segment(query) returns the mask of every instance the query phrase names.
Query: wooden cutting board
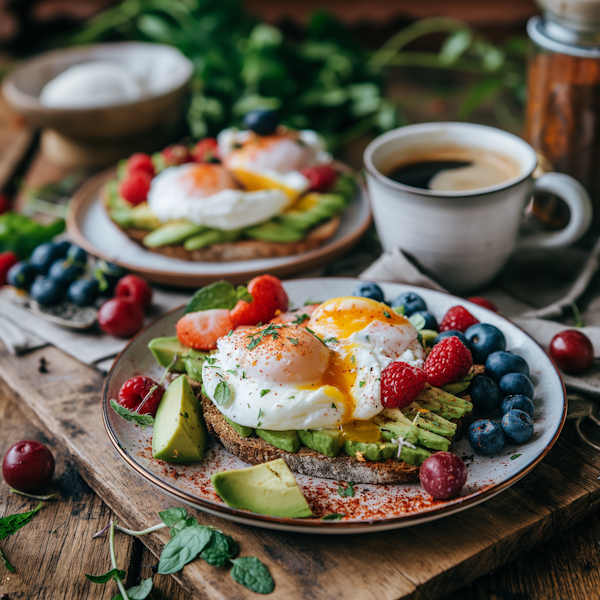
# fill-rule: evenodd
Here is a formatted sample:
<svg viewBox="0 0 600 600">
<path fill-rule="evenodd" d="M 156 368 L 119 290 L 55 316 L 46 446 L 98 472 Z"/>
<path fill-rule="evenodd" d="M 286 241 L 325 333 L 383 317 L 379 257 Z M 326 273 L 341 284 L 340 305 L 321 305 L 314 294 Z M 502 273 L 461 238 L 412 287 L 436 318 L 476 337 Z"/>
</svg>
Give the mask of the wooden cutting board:
<svg viewBox="0 0 600 600">
<path fill-rule="evenodd" d="M 600 454 L 581 444 L 568 424 L 566 430 L 545 460 L 530 474 L 507 491 L 483 504 L 456 515 L 426 524 L 384 533 L 335 536 L 282 533 L 247 527 L 199 512 L 189 510 L 201 523 L 218 527 L 241 543 L 241 555 L 257 555 L 269 568 L 276 582 L 273 599 L 327 599 L 345 596 L 350 590 L 354 600 L 396 600 L 402 598 L 434 599 L 443 596 L 511 560 L 596 510 L 600 497 Z M 81 474 L 98 494 L 131 529 L 142 529 L 158 522 L 157 511 L 179 504 L 154 488 L 125 464 L 109 442 L 102 423 L 100 406 L 102 375 L 53 347 L 47 347 L 19 358 L 12 356 L 0 345 L 0 386 L 19 403 L 28 417 L 71 454 Z M 202 598 L 229 600 L 257 597 L 231 580 L 227 569 L 217 569 L 198 559 L 175 576 L 188 592 Z M 168 534 L 163 530 L 141 539 L 157 557 L 168 538 Z M 48 373 L 39 373 L 37 367 L 42 356 L 46 360 Z"/>
</svg>

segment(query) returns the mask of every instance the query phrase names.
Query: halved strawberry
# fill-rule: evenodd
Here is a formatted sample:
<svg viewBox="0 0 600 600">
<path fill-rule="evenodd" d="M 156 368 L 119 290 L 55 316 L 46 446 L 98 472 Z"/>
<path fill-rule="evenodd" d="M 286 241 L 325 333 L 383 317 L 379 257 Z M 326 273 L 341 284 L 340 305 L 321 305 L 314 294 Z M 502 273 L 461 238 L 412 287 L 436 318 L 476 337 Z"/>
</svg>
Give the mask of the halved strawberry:
<svg viewBox="0 0 600 600">
<path fill-rule="evenodd" d="M 294 323 L 301 326 L 305 326 L 310 317 L 319 305 L 319 304 L 304 305 L 303 307 L 291 312 L 282 312 L 270 321 L 271 323 L 280 324 Z"/>
<path fill-rule="evenodd" d="M 198 350 L 211 350 L 217 348 L 217 340 L 230 332 L 235 327 L 229 310 L 225 309 L 212 309 L 210 310 L 200 311 L 186 314 L 176 323 L 176 331 L 179 341 L 183 344 Z"/>
<path fill-rule="evenodd" d="M 217 159 L 219 159 L 218 148 L 218 144 L 215 138 L 206 137 L 200 140 L 191 151 L 191 155 L 194 161 L 200 163 L 208 163 L 213 162 Z"/>
<path fill-rule="evenodd" d="M 277 311 L 283 312 L 287 311 L 289 303 L 287 295 L 279 279 L 270 275 L 263 275 L 255 278 L 250 281 L 247 287 L 248 291 L 253 297 L 252 303 L 241 300 L 238 302 L 231 312 L 231 316 L 236 326 L 241 325 L 256 325 L 260 323 L 266 324 L 276 316 Z"/>
</svg>

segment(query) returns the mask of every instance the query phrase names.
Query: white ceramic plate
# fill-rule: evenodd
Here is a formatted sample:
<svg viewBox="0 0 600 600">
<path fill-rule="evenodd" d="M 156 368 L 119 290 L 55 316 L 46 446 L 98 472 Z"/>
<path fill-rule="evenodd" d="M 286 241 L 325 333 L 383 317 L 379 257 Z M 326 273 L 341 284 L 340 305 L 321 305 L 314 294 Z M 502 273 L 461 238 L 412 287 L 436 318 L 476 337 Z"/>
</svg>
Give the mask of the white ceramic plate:
<svg viewBox="0 0 600 600">
<path fill-rule="evenodd" d="M 381 283 L 388 301 L 407 290 L 414 290 L 422 296 L 431 312 L 439 319 L 454 305 L 461 304 L 482 322 L 492 323 L 502 330 L 507 340 L 507 348 L 528 360 L 535 389 L 535 431 L 531 441 L 519 446 L 510 444 L 498 453 L 490 456 L 476 455 L 465 438 L 451 446 L 451 451 L 461 457 L 467 457 L 469 477 L 461 497 L 448 501 L 435 501 L 417 484 L 380 485 L 357 484 L 354 498 L 343 498 L 337 493 L 338 482 L 295 474 L 297 480 L 317 516 L 313 519 L 283 519 L 231 509 L 219 499 L 210 483 L 212 472 L 248 466 L 213 441 L 201 464 L 176 465 L 154 460 L 151 455 L 151 428 L 145 431 L 117 416 L 109 405 L 110 398 L 117 398 L 120 385 L 132 376 L 143 374 L 159 380 L 162 373 L 146 346 L 153 337 L 174 335 L 174 326 L 184 309 L 179 309 L 157 320 L 135 337 L 118 357 L 105 382 L 103 393 L 103 416 L 109 437 L 126 462 L 150 481 L 172 496 L 202 510 L 245 524 L 275 529 L 313 533 L 359 533 L 398 528 L 428 521 L 461 511 L 486 500 L 503 491 L 523 477 L 545 456 L 557 439 L 566 418 L 566 394 L 560 377 L 553 363 L 539 345 L 520 329 L 506 319 L 488 310 L 450 295 L 411 286 Z M 298 307 L 309 301 L 322 301 L 338 296 L 350 295 L 359 280 L 343 278 L 292 280 L 284 283 L 292 305 Z M 347 515 L 341 521 L 322 521 L 320 517 L 333 513 Z"/>
<path fill-rule="evenodd" d="M 280 276 L 293 274 L 324 265 L 345 253 L 359 241 L 371 222 L 371 213 L 366 188 L 358 185 L 356 195 L 343 213 L 338 231 L 325 244 L 313 250 L 296 255 L 276 258 L 216 263 L 188 261 L 174 258 L 146 250 L 128 238 L 110 219 L 99 196 L 105 184 L 115 176 L 115 170 L 111 169 L 90 179 L 75 195 L 70 203 L 67 224 L 69 232 L 76 243 L 92 254 L 119 265 L 156 283 L 195 288 L 225 277 L 233 283 L 244 283 L 254 276 L 264 273 Z"/>
</svg>

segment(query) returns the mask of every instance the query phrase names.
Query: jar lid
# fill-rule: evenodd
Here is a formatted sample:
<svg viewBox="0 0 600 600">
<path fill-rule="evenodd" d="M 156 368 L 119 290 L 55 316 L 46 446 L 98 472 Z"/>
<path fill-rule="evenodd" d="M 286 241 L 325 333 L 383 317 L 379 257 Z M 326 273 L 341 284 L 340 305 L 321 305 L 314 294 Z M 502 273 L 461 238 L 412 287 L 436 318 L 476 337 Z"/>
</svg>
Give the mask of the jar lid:
<svg viewBox="0 0 600 600">
<path fill-rule="evenodd" d="M 600 31 L 600 0 L 535 0 L 538 4 L 552 20 L 557 22 L 571 29 L 579 31 L 591 31 L 595 30 Z"/>
<path fill-rule="evenodd" d="M 540 17 L 532 17 L 527 24 L 527 32 L 530 38 L 537 46 L 553 52 L 579 57 L 600 59 L 600 34 L 594 35 L 590 33 L 586 35 L 577 35 L 572 31 L 548 19 Z"/>
</svg>

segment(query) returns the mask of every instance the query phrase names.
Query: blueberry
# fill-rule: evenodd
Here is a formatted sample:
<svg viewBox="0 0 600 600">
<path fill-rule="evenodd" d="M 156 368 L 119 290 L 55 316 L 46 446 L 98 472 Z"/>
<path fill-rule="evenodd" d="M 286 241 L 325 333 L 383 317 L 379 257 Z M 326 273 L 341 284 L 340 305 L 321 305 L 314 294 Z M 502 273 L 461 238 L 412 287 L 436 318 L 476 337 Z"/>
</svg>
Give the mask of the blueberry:
<svg viewBox="0 0 600 600">
<path fill-rule="evenodd" d="M 488 324 L 478 323 L 468 328 L 465 332 L 465 337 L 469 340 L 474 362 L 476 364 L 484 364 L 488 356 L 492 353 L 498 351 L 504 351 L 506 348 L 506 341 L 502 332 L 495 326 Z"/>
<path fill-rule="evenodd" d="M 35 278 L 39 273 L 36 267 L 28 263 L 20 262 L 12 266 L 7 273 L 7 283 L 19 289 L 27 290 L 32 284 Z"/>
<path fill-rule="evenodd" d="M 55 244 L 51 242 L 47 242 L 37 247 L 33 252 L 30 259 L 30 264 L 37 268 L 39 274 L 46 275 L 48 272 L 51 266 L 57 259 L 61 258 L 61 249 Z"/>
<path fill-rule="evenodd" d="M 467 393 L 469 394 L 474 407 L 474 411 L 480 413 L 489 413 L 496 409 L 500 403 L 501 399 L 498 387 L 495 381 L 484 375 L 478 375 L 471 380 Z"/>
<path fill-rule="evenodd" d="M 63 258 L 67 256 L 68 251 L 72 245 L 69 241 L 65 240 L 60 242 L 55 243 L 57 250 L 57 258 Z"/>
<path fill-rule="evenodd" d="M 363 297 L 372 299 L 380 302 L 384 302 L 384 294 L 380 287 L 373 283 L 366 283 L 361 283 L 356 287 L 352 293 L 353 296 Z"/>
<path fill-rule="evenodd" d="M 71 301 L 79 306 L 88 306 L 93 305 L 99 294 L 99 282 L 95 279 L 80 279 L 72 282 L 68 289 L 68 295 Z"/>
<path fill-rule="evenodd" d="M 38 277 L 31 286 L 30 295 L 32 299 L 43 305 L 54 305 L 60 303 L 64 294 L 64 288 L 59 282 L 47 276 L 45 277 Z"/>
<path fill-rule="evenodd" d="M 525 443 L 532 437 L 534 430 L 533 420 L 527 412 L 519 409 L 510 409 L 502 418 L 501 425 L 507 439 L 512 442 L 519 444 Z"/>
<path fill-rule="evenodd" d="M 247 113 L 244 118 L 244 124 L 247 129 L 254 131 L 257 135 L 264 136 L 270 135 L 274 133 L 280 123 L 280 115 L 278 111 L 269 109 L 259 108 Z"/>
<path fill-rule="evenodd" d="M 438 330 L 438 324 L 436 319 L 434 315 L 428 311 L 424 310 L 418 310 L 410 316 L 421 315 L 425 319 L 425 323 L 423 329 L 431 330 L 436 331 Z"/>
<path fill-rule="evenodd" d="M 76 264 L 81 267 L 85 266 L 87 262 L 87 252 L 78 246 L 74 245 L 71 245 L 67 253 L 67 259 L 71 262 Z"/>
<path fill-rule="evenodd" d="M 70 263 L 62 258 L 53 263 L 49 270 L 48 277 L 62 285 L 63 287 L 67 287 L 82 274 L 83 270 L 78 266 Z"/>
<path fill-rule="evenodd" d="M 496 351 L 489 355 L 485 363 L 485 371 L 488 376 L 498 381 L 505 375 L 509 373 L 521 373 L 527 376 L 530 374 L 528 363 L 521 357 L 508 351 Z"/>
<path fill-rule="evenodd" d="M 463 333 L 457 330 L 450 330 L 438 334 L 434 340 L 433 346 L 435 345 L 443 339 L 447 337 L 458 337 L 461 342 L 470 350 L 471 349 L 470 344 L 466 338 Z"/>
<path fill-rule="evenodd" d="M 533 398 L 534 394 L 534 387 L 529 377 L 521 373 L 508 373 L 501 378 L 499 384 L 500 389 L 503 393 L 503 396 L 510 395 L 523 395 L 529 398 Z"/>
<path fill-rule="evenodd" d="M 501 425 L 496 422 L 489 419 L 484 419 L 473 422 L 467 431 L 467 437 L 473 449 L 480 454 L 492 454 L 501 450 L 505 443 L 505 434 Z"/>
<path fill-rule="evenodd" d="M 103 296 L 112 296 L 117 283 L 121 277 L 125 275 L 126 271 L 116 264 L 101 260 L 98 261 L 96 269 L 94 271 L 94 278 L 98 280 L 100 285 L 100 294 Z"/>
<path fill-rule="evenodd" d="M 405 310 L 404 314 L 408 317 L 418 311 L 427 311 L 427 306 L 424 300 L 420 296 L 413 292 L 406 292 L 401 294 L 393 300 L 392 305 L 391 303 L 392 308 L 403 306 Z"/>
<path fill-rule="evenodd" d="M 534 403 L 529 397 L 522 395 L 510 395 L 505 397 L 502 401 L 499 409 L 502 416 L 512 409 L 518 409 L 528 413 L 532 418 L 534 411 Z"/>
</svg>

